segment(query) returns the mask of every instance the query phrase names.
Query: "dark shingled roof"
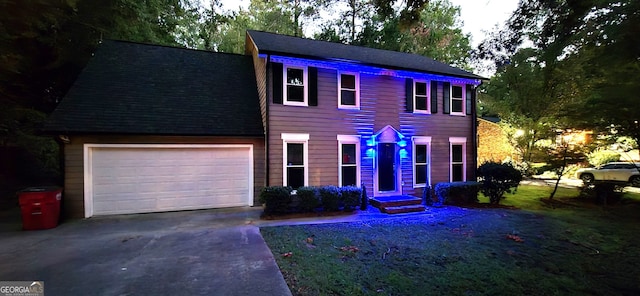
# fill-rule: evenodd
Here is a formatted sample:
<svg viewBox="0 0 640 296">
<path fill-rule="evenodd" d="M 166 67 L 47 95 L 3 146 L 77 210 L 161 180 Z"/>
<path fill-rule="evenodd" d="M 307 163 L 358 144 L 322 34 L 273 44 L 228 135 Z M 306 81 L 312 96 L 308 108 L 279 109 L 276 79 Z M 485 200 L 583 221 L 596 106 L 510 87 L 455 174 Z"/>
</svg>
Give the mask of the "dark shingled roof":
<svg viewBox="0 0 640 296">
<path fill-rule="evenodd" d="M 482 77 L 461 69 L 439 62 L 427 57 L 415 54 L 370 48 L 309 39 L 259 31 L 250 30 L 246 32 L 254 42 L 261 53 L 273 54 L 277 54 L 285 56 L 296 56 L 326 59 L 336 59 L 353 61 L 385 68 L 409 70 L 457 77 L 486 80 L 486 78 Z"/>
<path fill-rule="evenodd" d="M 95 54 L 45 125 L 45 130 L 49 132 L 93 134 L 97 133 L 120 134 L 241 136 L 263 136 L 263 132 L 255 74 L 251 56 L 228 54 L 118 41 L 107 40 L 100 45 Z"/>
</svg>

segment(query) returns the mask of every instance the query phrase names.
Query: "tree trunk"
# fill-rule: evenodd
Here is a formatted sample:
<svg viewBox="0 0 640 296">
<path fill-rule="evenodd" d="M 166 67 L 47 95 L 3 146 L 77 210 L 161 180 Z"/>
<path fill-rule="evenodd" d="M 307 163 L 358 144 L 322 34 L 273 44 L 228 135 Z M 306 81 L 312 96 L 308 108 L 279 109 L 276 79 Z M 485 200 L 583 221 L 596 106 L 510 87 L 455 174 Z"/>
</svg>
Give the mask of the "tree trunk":
<svg viewBox="0 0 640 296">
<path fill-rule="evenodd" d="M 563 152 L 563 160 L 561 169 L 558 172 L 558 176 L 555 185 L 554 189 L 551 194 L 550 193 L 549 199 L 553 199 L 556 193 L 559 186 L 559 183 L 564 172 L 566 168 L 567 164 L 567 155 L 568 145 L 565 145 Z"/>
</svg>

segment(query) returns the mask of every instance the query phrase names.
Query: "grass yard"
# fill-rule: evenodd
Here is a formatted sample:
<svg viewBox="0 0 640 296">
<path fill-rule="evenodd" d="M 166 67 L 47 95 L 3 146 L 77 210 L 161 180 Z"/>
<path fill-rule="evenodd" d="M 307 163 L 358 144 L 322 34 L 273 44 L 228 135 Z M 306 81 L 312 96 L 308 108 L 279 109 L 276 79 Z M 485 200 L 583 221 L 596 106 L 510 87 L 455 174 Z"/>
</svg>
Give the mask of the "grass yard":
<svg viewBox="0 0 640 296">
<path fill-rule="evenodd" d="M 577 189 L 563 189 L 557 196 L 559 203 L 541 202 L 540 197 L 547 198 L 551 188 L 536 186 L 521 186 L 516 195 L 510 195 L 502 202 L 522 209 L 461 208 L 455 207 L 429 208 L 426 214 L 412 215 L 350 223 L 268 227 L 261 228 L 262 235 L 271 249 L 291 290 L 294 295 L 570 295 L 574 294 L 621 295 L 640 295 L 640 195 L 628 193 L 620 204 L 605 208 L 572 198 L 577 195 Z"/>
</svg>

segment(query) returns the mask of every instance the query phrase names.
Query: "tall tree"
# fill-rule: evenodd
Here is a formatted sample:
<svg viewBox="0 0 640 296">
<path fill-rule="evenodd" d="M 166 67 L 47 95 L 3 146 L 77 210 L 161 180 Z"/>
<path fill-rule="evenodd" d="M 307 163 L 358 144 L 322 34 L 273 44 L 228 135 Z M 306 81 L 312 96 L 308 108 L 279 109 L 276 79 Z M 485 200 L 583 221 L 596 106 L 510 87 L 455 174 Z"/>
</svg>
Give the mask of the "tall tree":
<svg viewBox="0 0 640 296">
<path fill-rule="evenodd" d="M 323 31 L 315 36 L 318 39 L 390 50 L 415 53 L 433 58 L 442 62 L 469 69 L 470 36 L 462 32 L 462 23 L 460 19 L 460 8 L 453 5 L 447 0 L 433 0 L 423 5 L 418 17 L 408 26 L 404 24 L 399 11 L 394 15 L 367 14 L 371 9 L 356 10 L 356 9 L 349 10 L 340 18 L 349 20 L 345 22 L 336 21 L 324 26 Z M 356 31 L 353 39 L 351 35 L 356 26 L 347 18 L 356 14 L 360 13 L 358 21 L 362 23 L 361 29 Z M 368 1 L 362 1 L 363 5 L 370 5 Z"/>
<path fill-rule="evenodd" d="M 44 165 L 57 164 L 54 146 L 50 140 L 36 135 L 46 116 L 57 105 L 90 57 L 100 39 L 109 38 L 163 44 L 177 45 L 173 34 L 185 14 L 184 4 L 189 0 L 147 0 L 143 1 L 131 0 L 27 0 L 23 1 L 0 1 L 0 111 L 0 143 L 4 145 L 17 145 L 23 147 L 39 158 Z"/>
<path fill-rule="evenodd" d="M 562 99 L 572 96 L 573 109 L 562 116 L 583 127 L 598 130 L 607 130 L 613 128 L 621 135 L 632 136 L 635 140 L 640 140 L 640 109 L 634 107 L 638 100 L 632 95 L 640 90 L 640 2 L 635 0 L 586 0 L 582 1 L 560 0 L 533 0 L 520 2 L 519 7 L 509 21 L 507 29 L 492 41 L 484 42 L 480 49 L 481 54 L 502 51 L 501 65 L 524 41 L 529 41 L 540 50 L 540 62 L 545 68 L 543 79 L 546 91 L 554 90 L 558 95 L 562 89 Z M 566 79 L 566 76 L 574 77 L 576 72 L 582 76 L 579 82 L 574 79 Z"/>
<path fill-rule="evenodd" d="M 309 21 L 318 16 L 319 11 L 314 4 L 320 0 L 297 0 L 293 1 L 281 0 L 251 0 L 248 10 L 242 8 L 228 16 L 224 22 L 218 24 L 217 28 L 208 33 L 210 43 L 206 48 L 224 52 L 244 53 L 245 34 L 247 29 L 259 30 L 294 36 L 303 36 L 305 21 Z"/>
</svg>

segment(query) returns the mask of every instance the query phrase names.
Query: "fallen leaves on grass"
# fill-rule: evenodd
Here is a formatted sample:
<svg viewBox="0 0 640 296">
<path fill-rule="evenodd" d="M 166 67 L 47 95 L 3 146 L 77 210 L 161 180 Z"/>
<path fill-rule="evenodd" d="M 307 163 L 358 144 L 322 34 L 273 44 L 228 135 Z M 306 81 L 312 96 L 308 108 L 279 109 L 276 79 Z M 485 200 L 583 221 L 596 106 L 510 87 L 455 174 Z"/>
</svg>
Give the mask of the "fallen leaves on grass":
<svg viewBox="0 0 640 296">
<path fill-rule="evenodd" d="M 508 239 L 510 239 L 516 242 L 524 242 L 524 239 L 523 239 L 517 235 L 511 234 L 507 234 L 506 237 Z"/>
<path fill-rule="evenodd" d="M 291 257 L 292 257 L 293 253 L 292 252 L 288 252 L 281 255 L 281 256 L 286 258 Z"/>
<path fill-rule="evenodd" d="M 340 251 L 347 252 L 355 253 L 359 251 L 359 248 L 355 246 L 344 246 L 339 248 Z"/>
</svg>

